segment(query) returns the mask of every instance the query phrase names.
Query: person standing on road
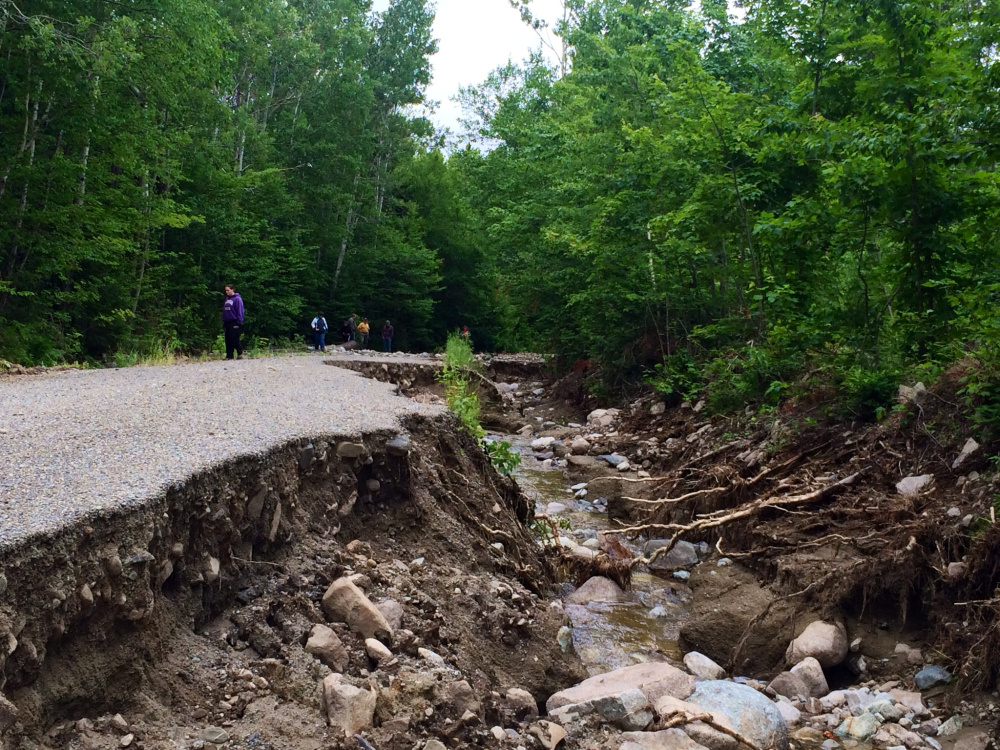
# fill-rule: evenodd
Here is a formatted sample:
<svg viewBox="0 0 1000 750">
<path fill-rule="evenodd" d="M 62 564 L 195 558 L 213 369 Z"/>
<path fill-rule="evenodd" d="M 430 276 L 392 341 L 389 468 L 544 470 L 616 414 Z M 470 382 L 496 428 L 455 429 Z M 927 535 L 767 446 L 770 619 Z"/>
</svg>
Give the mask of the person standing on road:
<svg viewBox="0 0 1000 750">
<path fill-rule="evenodd" d="M 389 320 L 386 321 L 382 329 L 383 347 L 383 352 L 387 353 L 391 353 L 392 349 L 392 341 L 394 334 L 394 329 Z"/>
<path fill-rule="evenodd" d="M 315 347 L 316 351 L 325 351 L 325 336 L 328 329 L 328 325 L 322 312 L 319 312 L 312 322 L 311 326 L 314 333 Z"/>
<path fill-rule="evenodd" d="M 223 308 L 222 317 L 227 360 L 233 360 L 236 353 L 237 358 L 242 359 L 243 347 L 240 340 L 242 327 L 244 320 L 244 305 L 240 295 L 235 290 L 232 285 L 226 285 L 224 289 L 226 297 Z"/>
<path fill-rule="evenodd" d="M 362 322 L 358 324 L 357 329 L 358 343 L 360 349 L 367 349 L 370 331 L 370 327 L 367 318 L 362 318 Z"/>
</svg>

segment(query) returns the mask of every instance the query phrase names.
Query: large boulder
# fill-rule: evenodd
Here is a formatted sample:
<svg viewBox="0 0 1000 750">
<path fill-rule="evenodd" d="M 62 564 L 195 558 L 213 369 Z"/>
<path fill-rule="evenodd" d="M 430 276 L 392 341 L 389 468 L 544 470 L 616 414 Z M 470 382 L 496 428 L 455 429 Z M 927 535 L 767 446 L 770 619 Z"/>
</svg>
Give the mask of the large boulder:
<svg viewBox="0 0 1000 750">
<path fill-rule="evenodd" d="M 659 554 L 649 565 L 650 569 L 670 571 L 690 567 L 698 563 L 699 559 L 695 545 L 681 539 L 667 552 Z M 644 548 L 644 557 L 650 558 L 656 555 L 657 551 L 669 545 L 670 540 L 663 539 L 648 541 Z"/>
<path fill-rule="evenodd" d="M 681 670 L 662 662 L 648 662 L 623 668 L 604 674 L 592 677 L 571 688 L 558 692 L 550 696 L 545 706 L 550 713 L 564 706 L 621 694 L 627 691 L 637 689 L 641 691 L 650 703 L 654 703 L 660 696 L 669 695 L 683 700 L 695 690 L 695 679 Z"/>
<path fill-rule="evenodd" d="M 771 748 L 775 750 L 788 750 L 787 726 L 776 706 L 765 696 L 748 686 L 725 681 L 707 681 L 698 683 L 694 692 L 686 700 L 713 714 L 721 714 L 728 719 L 732 728 L 759 748 Z"/>
<path fill-rule="evenodd" d="M 791 624 L 794 620 L 793 605 L 778 599 L 768 590 L 760 585 L 753 575 L 734 566 L 725 567 L 725 574 L 710 575 L 714 567 L 702 565 L 693 569 L 689 584 L 695 592 L 695 598 L 691 605 L 691 615 L 681 626 L 681 646 L 686 650 L 699 651 L 720 664 L 730 664 L 735 673 L 750 674 L 770 672 L 782 662 L 788 643 L 794 634 Z M 740 644 L 739 654 L 734 652 Z"/>
<path fill-rule="evenodd" d="M 572 604 L 579 604 L 583 605 L 593 602 L 623 602 L 629 599 L 628 595 L 614 582 L 604 576 L 594 576 L 588 580 L 575 591 L 567 597 L 565 601 Z"/>
<path fill-rule="evenodd" d="M 333 582 L 324 594 L 322 600 L 322 606 L 326 614 L 331 620 L 345 623 L 355 632 L 366 638 L 375 638 L 391 640 L 392 630 L 383 614 L 353 582 L 345 577 Z"/>
<path fill-rule="evenodd" d="M 330 628 L 321 624 L 317 624 L 312 628 L 305 650 L 331 669 L 336 672 L 342 672 L 347 668 L 349 661 L 349 653 L 335 632 Z"/>
<path fill-rule="evenodd" d="M 802 633 L 790 643 L 786 652 L 786 661 L 790 664 L 797 664 L 808 657 L 813 657 L 824 667 L 829 668 L 837 666 L 842 663 L 849 653 L 849 642 L 843 626 L 818 620 L 809 624 Z"/>
<path fill-rule="evenodd" d="M 377 696 L 376 691 L 359 688 L 349 683 L 342 674 L 334 673 L 324 679 L 322 685 L 322 709 L 329 726 L 344 733 L 345 738 L 351 738 L 354 734 L 372 728 Z"/>
</svg>

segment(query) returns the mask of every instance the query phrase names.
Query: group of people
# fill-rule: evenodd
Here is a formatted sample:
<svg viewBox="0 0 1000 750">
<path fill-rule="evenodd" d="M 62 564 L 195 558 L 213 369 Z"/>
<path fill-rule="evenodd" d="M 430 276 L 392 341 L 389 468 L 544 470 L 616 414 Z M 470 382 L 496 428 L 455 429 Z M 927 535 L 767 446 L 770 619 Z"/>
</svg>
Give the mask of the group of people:
<svg viewBox="0 0 1000 750">
<path fill-rule="evenodd" d="M 232 285 L 226 285 L 222 319 L 227 359 L 242 358 L 243 348 L 241 341 L 241 334 L 245 313 L 243 301 Z M 370 326 L 367 318 L 362 318 L 359 323 L 356 314 L 352 314 L 341 324 L 341 333 L 344 343 L 354 342 L 357 348 L 368 349 Z M 329 327 L 322 311 L 318 312 L 311 324 L 316 351 L 325 351 L 325 340 Z M 383 352 L 391 353 L 395 329 L 387 319 L 381 329 Z M 461 332 L 462 337 L 471 341 L 471 337 L 468 327 L 464 326 Z"/>
<path fill-rule="evenodd" d="M 369 344 L 370 326 L 367 318 L 362 318 L 359 323 L 356 314 L 351 314 L 341 325 L 341 335 L 345 345 L 353 342 L 357 348 L 367 349 Z M 329 326 L 322 312 L 318 312 L 311 324 L 314 337 L 316 351 L 325 351 L 325 339 Z M 392 351 L 392 342 L 394 335 L 394 329 L 389 320 L 386 320 L 382 328 L 383 352 L 388 353 Z"/>
</svg>

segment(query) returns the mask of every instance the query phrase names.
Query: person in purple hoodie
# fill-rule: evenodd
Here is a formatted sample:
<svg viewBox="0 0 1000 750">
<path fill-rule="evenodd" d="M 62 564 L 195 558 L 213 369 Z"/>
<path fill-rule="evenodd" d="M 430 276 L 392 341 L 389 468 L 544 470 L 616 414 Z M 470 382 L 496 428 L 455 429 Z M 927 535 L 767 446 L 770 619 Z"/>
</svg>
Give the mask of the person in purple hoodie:
<svg viewBox="0 0 1000 750">
<path fill-rule="evenodd" d="M 227 356 L 227 360 L 233 360 L 235 351 L 237 358 L 242 359 L 243 349 L 240 339 L 244 316 L 244 306 L 241 298 L 232 285 L 225 285 L 225 292 L 226 297 L 222 314 L 222 318 Z"/>
</svg>

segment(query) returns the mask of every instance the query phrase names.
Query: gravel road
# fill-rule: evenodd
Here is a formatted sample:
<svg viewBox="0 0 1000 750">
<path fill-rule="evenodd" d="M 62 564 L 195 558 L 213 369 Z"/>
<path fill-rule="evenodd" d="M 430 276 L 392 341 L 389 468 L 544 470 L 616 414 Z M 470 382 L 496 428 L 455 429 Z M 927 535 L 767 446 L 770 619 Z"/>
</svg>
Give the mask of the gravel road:
<svg viewBox="0 0 1000 750">
<path fill-rule="evenodd" d="M 401 429 L 401 417 L 413 414 L 436 414 L 442 410 L 394 395 L 394 388 L 341 368 L 324 365 L 321 357 L 312 355 L 99 371 L 69 371 L 51 375 L 16 377 L 0 380 L 0 550 L 34 535 L 50 533 L 91 513 L 138 504 L 159 496 L 169 485 L 187 480 L 194 473 L 241 456 L 260 454 L 295 438 L 327 436 L 358 436 L 369 432 Z"/>
</svg>

